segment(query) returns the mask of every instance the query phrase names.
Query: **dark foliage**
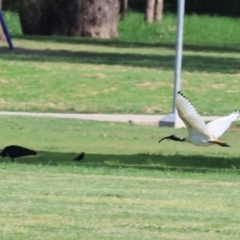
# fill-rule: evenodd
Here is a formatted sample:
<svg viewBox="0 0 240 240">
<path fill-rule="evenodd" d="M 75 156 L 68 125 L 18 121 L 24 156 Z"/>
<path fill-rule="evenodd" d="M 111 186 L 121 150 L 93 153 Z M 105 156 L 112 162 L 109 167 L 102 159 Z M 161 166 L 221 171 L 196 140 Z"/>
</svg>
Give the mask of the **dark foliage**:
<svg viewBox="0 0 240 240">
<path fill-rule="evenodd" d="M 185 0 L 185 13 L 188 14 L 197 14 L 201 15 L 203 14 L 212 15 L 227 16 L 236 17 L 240 17 L 240 1 L 238 0 L 227 0 L 229 1 L 223 0 Z M 129 0 L 129 8 L 135 11 L 141 12 L 145 12 L 146 4 L 146 0 Z M 176 13 L 177 11 L 177 5 L 178 1 L 176 0 L 164 0 L 164 12 Z"/>
<path fill-rule="evenodd" d="M 203 14 L 214 15 L 225 16 L 240 17 L 240 1 L 238 0 L 185 0 L 185 6 L 186 4 L 185 10 L 186 14 Z M 129 8 L 135 11 L 141 12 L 145 12 L 146 0 L 129 0 Z M 18 6 L 20 2 L 24 2 L 25 1 L 13 0 L 3 0 L 3 10 L 15 10 L 16 12 Z M 177 0 L 164 0 L 164 11 L 167 12 L 176 13 L 177 9 Z M 46 2 L 50 2 L 55 12 L 61 11 L 61 5 L 63 1 L 61 0 L 50 0 Z M 35 0 L 40 4 L 46 0 Z"/>
</svg>

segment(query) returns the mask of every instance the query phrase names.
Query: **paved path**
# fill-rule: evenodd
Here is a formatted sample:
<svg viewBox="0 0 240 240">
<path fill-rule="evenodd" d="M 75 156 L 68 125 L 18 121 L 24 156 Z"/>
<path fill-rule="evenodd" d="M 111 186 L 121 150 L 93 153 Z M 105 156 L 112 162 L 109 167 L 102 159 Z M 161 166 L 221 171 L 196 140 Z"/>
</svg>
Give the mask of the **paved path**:
<svg viewBox="0 0 240 240">
<path fill-rule="evenodd" d="M 135 123 L 133 124 L 149 125 L 158 126 L 159 122 L 165 115 L 144 115 L 122 114 L 81 114 L 59 113 L 45 113 L 23 112 L 10 112 L 0 111 L 0 115 L 24 116 L 28 116 L 47 117 L 68 118 L 87 120 L 105 121 L 118 122 Z M 206 116 L 208 117 L 203 117 L 204 121 L 210 121 L 219 118 L 219 116 Z"/>
</svg>

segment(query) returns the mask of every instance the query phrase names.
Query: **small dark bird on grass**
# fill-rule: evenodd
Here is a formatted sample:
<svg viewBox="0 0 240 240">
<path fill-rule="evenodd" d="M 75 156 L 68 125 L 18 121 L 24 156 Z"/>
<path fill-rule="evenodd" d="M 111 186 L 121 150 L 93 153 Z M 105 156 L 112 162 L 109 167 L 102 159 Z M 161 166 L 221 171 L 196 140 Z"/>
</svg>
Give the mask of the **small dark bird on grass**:
<svg viewBox="0 0 240 240">
<path fill-rule="evenodd" d="M 83 152 L 77 156 L 74 160 L 75 161 L 81 161 L 84 157 L 85 153 Z"/>
<path fill-rule="evenodd" d="M 16 158 L 22 157 L 25 156 L 33 155 L 37 155 L 37 152 L 33 150 L 19 146 L 15 145 L 9 145 L 11 146 L 6 146 L 2 151 L 0 154 L 3 157 L 7 157 L 11 158 L 12 162 L 14 162 Z"/>
</svg>

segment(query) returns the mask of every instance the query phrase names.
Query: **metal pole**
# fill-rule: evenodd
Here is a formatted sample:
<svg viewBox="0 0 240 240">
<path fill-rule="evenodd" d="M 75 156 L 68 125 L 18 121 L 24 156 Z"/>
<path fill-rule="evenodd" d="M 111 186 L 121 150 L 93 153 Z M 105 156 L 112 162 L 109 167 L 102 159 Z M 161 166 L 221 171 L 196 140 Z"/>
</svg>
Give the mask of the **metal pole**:
<svg viewBox="0 0 240 240">
<path fill-rule="evenodd" d="M 6 37 L 10 50 L 13 50 L 14 48 L 13 44 L 12 43 L 11 38 L 6 25 L 3 18 L 2 12 L 0 9 L 0 22 L 2 26 L 3 31 Z"/>
<path fill-rule="evenodd" d="M 167 115 L 159 121 L 159 126 L 178 127 L 182 127 L 185 125 L 179 117 L 176 110 L 176 99 L 177 93 L 180 89 L 181 81 L 181 76 L 182 58 L 183 38 L 183 30 L 184 14 L 185 0 L 178 0 L 177 24 L 176 44 L 175 47 L 176 52 L 175 57 L 175 65 L 174 80 L 173 101 L 172 113 L 171 113 Z"/>
<path fill-rule="evenodd" d="M 176 99 L 177 93 L 180 89 L 181 83 L 181 75 L 182 59 L 183 39 L 183 30 L 184 16 L 184 12 L 185 0 L 178 0 L 178 11 L 177 16 L 178 14 L 177 27 L 176 44 L 175 49 L 176 47 L 175 63 L 174 82 L 174 89 L 173 96 L 174 94 L 173 106 L 173 110 L 172 110 L 175 114 L 176 110 Z"/>
</svg>

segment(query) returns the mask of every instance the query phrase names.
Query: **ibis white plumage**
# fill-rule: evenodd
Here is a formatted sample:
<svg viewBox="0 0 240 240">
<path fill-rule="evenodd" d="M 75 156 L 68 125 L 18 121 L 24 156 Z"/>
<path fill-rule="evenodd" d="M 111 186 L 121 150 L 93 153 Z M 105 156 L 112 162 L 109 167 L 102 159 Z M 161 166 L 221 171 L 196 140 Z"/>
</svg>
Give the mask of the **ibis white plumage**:
<svg viewBox="0 0 240 240">
<path fill-rule="evenodd" d="M 230 147 L 228 144 L 217 139 L 230 127 L 232 122 L 237 120 L 240 115 L 240 112 L 236 110 L 229 115 L 206 124 L 196 110 L 189 100 L 179 91 L 176 98 L 176 106 L 178 114 L 184 123 L 188 131 L 189 135 L 184 138 L 180 138 L 173 135 L 162 138 L 159 142 L 166 139 L 183 142 L 188 142 L 193 144 L 197 146 L 208 146 L 216 144 L 222 147 Z"/>
</svg>

